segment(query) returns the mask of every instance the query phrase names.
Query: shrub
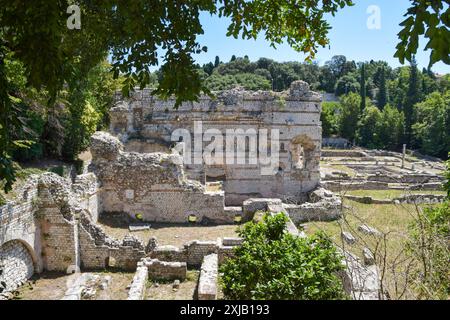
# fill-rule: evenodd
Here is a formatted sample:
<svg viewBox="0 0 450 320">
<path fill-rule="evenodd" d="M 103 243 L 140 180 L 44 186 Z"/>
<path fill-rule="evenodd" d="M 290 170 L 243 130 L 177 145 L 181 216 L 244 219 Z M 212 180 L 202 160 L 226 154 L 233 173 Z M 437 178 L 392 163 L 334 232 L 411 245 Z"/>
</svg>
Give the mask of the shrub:
<svg viewBox="0 0 450 320">
<path fill-rule="evenodd" d="M 283 213 L 273 216 L 266 214 L 261 223 L 249 222 L 239 232 L 243 240 L 242 246 L 236 247 L 234 257 L 226 260 L 221 267 L 223 291 L 226 298 L 235 299 L 269 299 L 273 300 L 290 299 L 340 299 L 345 297 L 341 281 L 336 273 L 343 269 L 342 260 L 336 249 L 328 238 L 321 233 L 306 239 L 297 237 L 285 232 L 287 219 Z"/>
<path fill-rule="evenodd" d="M 415 271 L 412 275 L 413 284 L 418 293 L 419 298 L 426 299 L 448 299 L 450 292 L 450 282 L 448 277 L 450 274 L 449 260 L 450 254 L 450 202 L 448 201 L 435 207 L 426 208 L 410 226 L 410 237 L 407 243 L 407 251 L 417 262 Z"/>
</svg>

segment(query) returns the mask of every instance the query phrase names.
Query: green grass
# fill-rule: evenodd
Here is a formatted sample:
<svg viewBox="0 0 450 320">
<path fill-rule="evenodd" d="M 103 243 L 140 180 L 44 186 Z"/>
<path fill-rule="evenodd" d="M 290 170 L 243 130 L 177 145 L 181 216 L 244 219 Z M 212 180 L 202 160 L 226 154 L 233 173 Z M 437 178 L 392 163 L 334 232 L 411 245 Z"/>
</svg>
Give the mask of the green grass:
<svg viewBox="0 0 450 320">
<path fill-rule="evenodd" d="M 391 199 L 403 196 L 403 195 L 416 194 L 427 194 L 440 195 L 444 195 L 447 193 L 444 191 L 432 191 L 412 190 L 350 190 L 345 192 L 345 195 L 360 196 L 369 196 L 376 199 Z"/>
</svg>

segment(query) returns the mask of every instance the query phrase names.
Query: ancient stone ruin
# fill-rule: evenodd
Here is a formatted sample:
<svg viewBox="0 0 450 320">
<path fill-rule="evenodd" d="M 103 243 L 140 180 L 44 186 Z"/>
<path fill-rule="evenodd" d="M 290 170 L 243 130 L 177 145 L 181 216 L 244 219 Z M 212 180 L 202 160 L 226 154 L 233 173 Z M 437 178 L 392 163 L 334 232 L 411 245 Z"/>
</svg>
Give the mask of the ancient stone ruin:
<svg viewBox="0 0 450 320">
<path fill-rule="evenodd" d="M 130 99 L 124 99 L 118 94 L 116 106 L 111 109 L 111 133 L 119 138 L 127 152 L 137 152 L 142 153 L 160 151 L 170 153 L 171 146 L 180 143 L 189 150 L 193 150 L 193 159 L 202 149 L 195 145 L 199 139 L 195 140 L 199 128 L 194 126 L 199 123 L 203 132 L 208 135 L 207 129 L 211 129 L 227 135 L 227 142 L 237 147 L 244 147 L 243 159 L 238 159 L 233 163 L 207 163 L 200 157 L 199 163 L 184 164 L 185 177 L 202 182 L 213 180 L 222 180 L 226 206 L 239 206 L 249 198 L 288 198 L 305 199 L 305 195 L 317 187 L 320 179 L 321 127 L 320 119 L 321 107 L 321 96 L 309 90 L 309 85 L 301 80 L 292 84 L 290 90 L 284 93 L 266 92 L 252 92 L 236 89 L 220 93 L 215 100 L 205 95 L 196 103 L 183 103 L 178 109 L 174 109 L 175 100 L 162 101 L 151 96 L 151 90 L 136 91 Z M 256 163 L 249 163 L 249 154 L 260 152 L 261 142 L 276 129 L 279 133 L 279 142 L 269 139 L 269 153 L 276 148 L 279 152 L 279 160 L 268 174 L 263 174 L 261 160 Z M 173 135 L 178 129 L 182 129 L 179 135 Z M 258 134 L 251 137 L 252 131 Z M 181 133 L 190 134 L 187 138 Z M 203 147 L 209 144 L 204 142 Z"/>
<path fill-rule="evenodd" d="M 315 220 L 333 220 L 341 215 L 341 198 L 320 186 L 321 127 L 320 119 L 321 96 L 309 90 L 308 84 L 299 81 L 293 83 L 287 92 L 250 92 L 238 89 L 218 93 L 217 98 L 203 97 L 196 103 L 183 103 L 178 109 L 174 109 L 174 100 L 163 101 L 153 97 L 147 89 L 134 92 L 130 99 L 122 99 L 118 94 L 116 104 L 111 110 L 111 132 L 97 132 L 92 136 L 90 150 L 93 158 L 82 173 L 72 180 L 50 173 L 32 177 L 17 193 L 18 197 L 0 208 L 0 255 L 3 272 L 0 278 L 7 286 L 6 291 L 13 291 L 33 275 L 44 270 L 73 273 L 80 271 L 113 268 L 137 272 L 129 291 L 129 299 L 141 299 L 143 292 L 143 284 L 151 277 L 183 280 L 187 267 L 200 268 L 199 295 L 202 299 L 216 299 L 217 268 L 232 252 L 233 247 L 240 244 L 240 239 L 219 239 L 215 241 L 194 240 L 181 247 L 160 246 L 154 238 L 145 243 L 132 235 L 120 240 L 109 237 L 97 222 L 100 217 L 107 219 L 117 212 L 136 222 L 219 224 L 230 224 L 250 221 L 258 211 L 282 212 L 289 217 L 287 231 L 296 236 L 305 236 L 296 227 L 299 223 Z M 199 153 L 212 140 L 216 141 L 222 133 L 226 133 L 224 148 L 241 150 L 231 162 L 208 161 Z M 67 291 L 66 299 L 76 299 L 85 295 L 92 296 L 96 286 L 108 281 L 86 276 Z M 264 161 L 251 162 L 251 153 L 265 154 Z M 199 123 L 201 127 L 200 148 L 196 148 Z M 186 150 L 191 150 L 193 161 L 188 163 Z M 209 128 L 215 132 L 208 141 Z M 214 156 L 221 155 L 220 150 L 215 150 Z M 211 185 L 223 187 L 211 190 Z"/>
</svg>

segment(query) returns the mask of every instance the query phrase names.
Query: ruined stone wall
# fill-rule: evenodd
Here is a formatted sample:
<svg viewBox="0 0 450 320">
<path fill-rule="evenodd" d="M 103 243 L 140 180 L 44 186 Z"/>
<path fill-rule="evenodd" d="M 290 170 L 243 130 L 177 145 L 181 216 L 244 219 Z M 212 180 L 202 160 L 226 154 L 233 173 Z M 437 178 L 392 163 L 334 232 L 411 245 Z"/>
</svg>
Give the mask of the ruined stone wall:
<svg viewBox="0 0 450 320">
<path fill-rule="evenodd" d="M 9 201 L 4 205 L 0 207 L 0 268 L 3 272 L 0 276 L 0 281 L 6 282 L 6 291 L 11 291 L 16 289 L 21 284 L 33 275 L 34 271 L 40 272 L 42 269 L 40 229 L 36 221 L 35 217 L 37 209 L 37 176 L 31 176 L 21 189 L 16 190 L 17 196 L 14 201 Z"/>
<path fill-rule="evenodd" d="M 203 181 L 207 177 L 219 177 L 224 183 L 226 205 L 241 205 L 246 198 L 296 196 L 309 192 L 317 186 L 320 178 L 319 169 L 321 142 L 321 124 L 320 120 L 321 104 L 321 96 L 309 90 L 309 84 L 299 81 L 293 83 L 289 91 L 283 93 L 265 92 L 249 92 L 237 89 L 218 93 L 216 99 L 205 96 L 195 103 L 184 103 L 175 111 L 174 106 L 174 99 L 163 101 L 152 96 L 149 89 L 134 92 L 131 98 L 123 101 L 119 94 L 116 98 L 119 102 L 111 110 L 111 126 L 110 131 L 126 144 L 133 144 L 132 151 L 141 151 L 146 149 L 141 144 L 170 146 L 172 133 L 178 128 L 189 129 L 192 141 L 182 141 L 187 145 L 194 146 L 194 121 L 202 121 L 202 131 L 213 128 L 225 133 L 227 129 L 255 129 L 258 133 L 260 129 L 278 129 L 280 133 L 280 163 L 274 175 L 261 175 L 261 165 L 218 164 L 213 165 L 193 164 L 186 165 L 186 171 L 189 177 Z"/>
<path fill-rule="evenodd" d="M 6 283 L 6 291 L 12 291 L 16 289 L 32 276 L 34 272 L 34 262 L 29 250 L 20 240 L 13 240 L 3 244 L 0 248 L 0 268 L 3 272 L 0 276 L 0 281 Z"/>
<path fill-rule="evenodd" d="M 145 221 L 156 221 L 161 222 L 184 223 L 188 222 L 188 217 L 192 215 L 196 217 L 198 222 L 210 221 L 217 223 L 233 223 L 234 216 L 224 211 L 224 197 L 222 192 L 206 192 L 204 186 L 197 182 L 186 178 L 184 174 L 184 170 L 180 156 L 176 154 L 156 153 L 130 153 L 122 151 L 124 147 L 118 139 L 106 133 L 98 132 L 92 136 L 91 150 L 93 158 L 90 170 L 95 173 L 101 184 L 99 192 L 100 198 L 100 206 L 103 212 L 127 212 L 133 219 L 139 213 Z"/>
</svg>

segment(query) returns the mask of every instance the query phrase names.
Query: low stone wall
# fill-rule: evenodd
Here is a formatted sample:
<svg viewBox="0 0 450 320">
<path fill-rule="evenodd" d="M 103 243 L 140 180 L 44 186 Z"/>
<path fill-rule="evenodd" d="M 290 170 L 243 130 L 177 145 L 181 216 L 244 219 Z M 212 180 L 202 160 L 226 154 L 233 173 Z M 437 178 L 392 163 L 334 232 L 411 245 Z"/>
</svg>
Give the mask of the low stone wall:
<svg viewBox="0 0 450 320">
<path fill-rule="evenodd" d="M 187 264 L 190 266 L 200 266 L 205 256 L 213 253 L 217 253 L 218 245 L 217 241 L 203 241 L 195 240 L 186 244 L 185 247 L 187 251 Z"/>
<path fill-rule="evenodd" d="M 184 281 L 186 278 L 187 268 L 187 264 L 184 262 L 174 262 L 160 261 L 157 259 L 151 259 L 145 258 L 147 259 L 143 259 L 143 264 L 147 267 L 148 271 L 148 277 L 153 279 L 176 280 Z"/>
<path fill-rule="evenodd" d="M 218 255 L 220 264 L 228 257 L 233 256 L 233 248 L 241 244 L 243 239 L 239 238 L 228 238 L 220 239 L 219 237 L 218 241 L 204 241 L 194 240 L 186 244 L 181 248 L 173 246 L 158 246 L 148 253 L 149 257 L 153 259 L 157 259 L 161 261 L 178 262 L 186 262 L 189 267 L 200 267 L 205 256 L 214 253 Z"/>
<path fill-rule="evenodd" d="M 392 200 L 388 199 L 376 199 L 369 196 L 358 196 L 348 195 L 344 195 L 343 197 L 350 200 L 361 203 L 366 204 L 392 204 L 393 202 Z"/>
<path fill-rule="evenodd" d="M 350 190 L 384 190 L 389 189 L 389 183 L 385 182 L 369 181 L 353 181 L 349 182 L 335 181 L 322 181 L 321 184 L 326 189 L 336 192 L 342 192 Z"/>
<path fill-rule="evenodd" d="M 292 204 L 283 204 L 283 207 L 291 219 L 295 224 L 312 221 L 330 221 L 338 219 L 342 213 L 342 203 L 340 197 L 325 189 L 319 188 L 310 194 L 310 202 L 298 205 Z"/>
<path fill-rule="evenodd" d="M 164 261 L 179 261 L 186 262 L 188 266 L 193 267 L 199 267 L 201 264 L 205 256 L 212 253 L 217 253 L 218 249 L 218 241 L 204 241 L 194 240 L 187 243 L 181 248 L 173 246 L 158 246 L 151 252 L 149 254 L 151 258 L 158 259 Z"/>
<path fill-rule="evenodd" d="M 218 258 L 217 254 L 211 254 L 204 257 L 201 268 L 198 287 L 198 300 L 217 300 L 217 291 L 218 269 Z"/>
<path fill-rule="evenodd" d="M 357 202 L 367 204 L 393 204 L 406 203 L 425 204 L 440 203 L 445 201 L 447 195 L 427 194 L 406 194 L 406 195 L 399 197 L 391 199 L 378 199 L 368 196 L 362 196 L 344 195 L 344 198 Z"/>
<path fill-rule="evenodd" d="M 355 157 L 359 158 L 368 157 L 367 153 L 364 152 L 360 150 L 329 150 L 323 149 L 322 152 L 321 157 Z"/>
</svg>

